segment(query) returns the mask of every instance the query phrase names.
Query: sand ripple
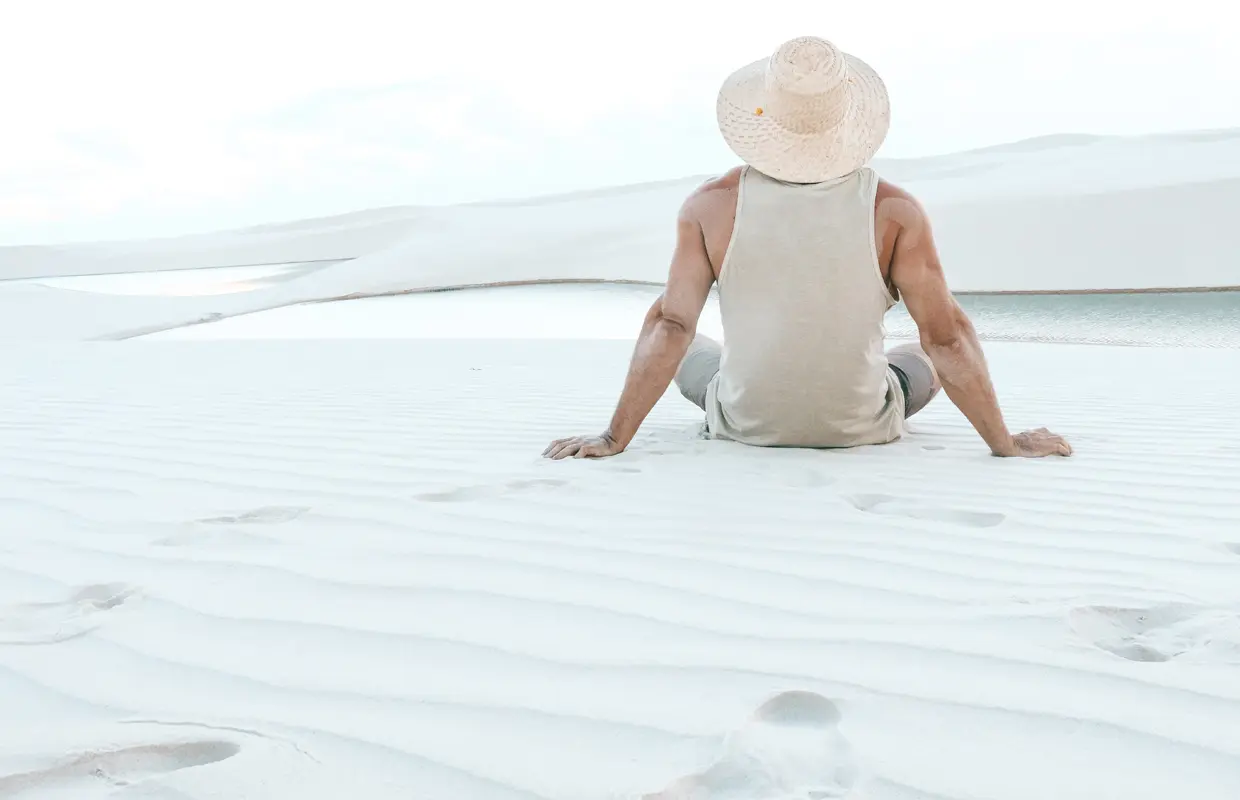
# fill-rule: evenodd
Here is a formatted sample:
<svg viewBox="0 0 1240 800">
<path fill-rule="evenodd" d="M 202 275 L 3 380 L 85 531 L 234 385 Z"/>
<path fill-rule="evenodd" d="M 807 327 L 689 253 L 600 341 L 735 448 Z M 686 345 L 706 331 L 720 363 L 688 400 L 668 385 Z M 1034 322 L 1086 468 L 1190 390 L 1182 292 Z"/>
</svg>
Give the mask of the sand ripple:
<svg viewBox="0 0 1240 800">
<path fill-rule="evenodd" d="M 849 452 L 757 451 L 700 438 L 694 410 L 671 393 L 628 453 L 609 461 L 552 463 L 538 457 L 550 437 L 595 430 L 609 415 L 630 346 L 627 342 L 273 341 L 43 347 L 7 350 L 0 377 L 0 700 L 0 797 L 194 797 L 687 798 L 1181 798 L 1231 800 L 1240 794 L 1240 434 L 1225 376 L 1240 374 L 1240 353 L 994 345 L 991 359 L 1013 423 L 1062 429 L 1080 453 L 1068 462 L 993 460 L 953 408 L 937 400 L 899 444 Z"/>
</svg>

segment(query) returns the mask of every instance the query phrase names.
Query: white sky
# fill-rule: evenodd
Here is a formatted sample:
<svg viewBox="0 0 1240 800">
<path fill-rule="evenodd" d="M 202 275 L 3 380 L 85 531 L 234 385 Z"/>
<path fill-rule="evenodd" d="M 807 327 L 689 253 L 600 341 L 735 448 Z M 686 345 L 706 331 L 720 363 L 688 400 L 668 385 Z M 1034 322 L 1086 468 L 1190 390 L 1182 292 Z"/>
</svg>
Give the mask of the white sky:
<svg viewBox="0 0 1240 800">
<path fill-rule="evenodd" d="M 819 34 L 873 64 L 885 78 L 893 99 L 893 128 L 880 157 L 928 155 L 1051 133 L 1135 133 L 1240 126 L 1240 51 L 1234 44 L 1240 13 L 1224 0 L 1053 0 L 1016 4 L 982 0 L 788 1 L 627 0 L 609 5 L 588 2 L 417 0 L 220 0 L 192 3 L 175 0 L 3 0 L 0 28 L 0 245 L 171 235 L 390 205 L 456 202 L 644 181 L 722 170 L 735 162 L 714 130 L 714 96 L 725 75 L 796 35 Z"/>
</svg>

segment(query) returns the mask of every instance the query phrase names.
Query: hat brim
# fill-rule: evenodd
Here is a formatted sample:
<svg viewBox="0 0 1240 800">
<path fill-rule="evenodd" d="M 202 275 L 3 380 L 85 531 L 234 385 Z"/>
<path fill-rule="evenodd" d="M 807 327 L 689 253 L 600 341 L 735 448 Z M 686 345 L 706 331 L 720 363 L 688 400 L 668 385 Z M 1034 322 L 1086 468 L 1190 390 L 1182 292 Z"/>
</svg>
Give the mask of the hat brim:
<svg viewBox="0 0 1240 800">
<path fill-rule="evenodd" d="M 732 74 L 723 84 L 717 100 L 717 118 L 720 131 L 729 148 L 748 165 L 773 178 L 793 183 L 816 183 L 844 176 L 863 166 L 873 158 L 886 137 L 890 122 L 890 102 L 885 84 L 874 70 L 859 58 L 845 54 L 850 105 L 848 112 L 838 126 L 824 131 L 806 134 L 788 130 L 772 115 L 759 114 L 757 110 L 764 107 L 766 95 L 765 84 L 766 59 L 749 64 Z"/>
</svg>

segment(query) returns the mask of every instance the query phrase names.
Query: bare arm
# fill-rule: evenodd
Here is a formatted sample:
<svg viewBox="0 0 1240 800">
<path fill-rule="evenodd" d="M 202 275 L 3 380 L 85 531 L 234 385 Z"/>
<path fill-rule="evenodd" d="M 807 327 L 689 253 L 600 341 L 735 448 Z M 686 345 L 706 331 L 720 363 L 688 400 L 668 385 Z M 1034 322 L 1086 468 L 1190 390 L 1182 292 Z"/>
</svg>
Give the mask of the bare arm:
<svg viewBox="0 0 1240 800">
<path fill-rule="evenodd" d="M 695 334 L 697 324 L 714 280 L 714 274 L 707 255 L 701 227 L 697 221 L 682 214 L 678 224 L 677 242 L 665 290 L 649 309 L 637 341 L 624 387 L 607 432 L 622 448 L 627 447 L 646 417 L 668 388 Z"/>
<path fill-rule="evenodd" d="M 973 426 L 996 456 L 1071 455 L 1071 449 L 1067 442 L 1043 429 L 1013 436 L 1007 427 L 997 399 L 981 344 L 972 323 L 949 290 L 926 213 L 917 201 L 905 192 L 883 201 L 891 205 L 886 211 L 899 225 L 890 271 L 891 280 L 901 294 L 911 316 L 919 329 L 921 345 L 932 361 L 947 395 Z"/>
<path fill-rule="evenodd" d="M 642 423 L 669 386 L 694 337 L 697 324 L 714 280 L 701 226 L 693 212 L 692 196 L 678 215 L 676 243 L 665 290 L 649 309 L 638 338 L 621 395 L 607 430 L 600 437 L 576 437 L 554 441 L 544 452 L 545 456 L 557 459 L 569 456 L 606 456 L 623 451 L 633 439 Z"/>
</svg>

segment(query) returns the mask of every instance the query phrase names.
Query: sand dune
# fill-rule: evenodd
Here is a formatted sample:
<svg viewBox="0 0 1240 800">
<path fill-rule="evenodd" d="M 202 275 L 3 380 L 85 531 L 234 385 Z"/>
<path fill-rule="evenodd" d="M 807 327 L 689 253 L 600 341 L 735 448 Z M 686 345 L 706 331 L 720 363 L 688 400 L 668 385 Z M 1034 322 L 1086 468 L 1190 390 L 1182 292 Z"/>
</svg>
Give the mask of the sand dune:
<svg viewBox="0 0 1240 800">
<path fill-rule="evenodd" d="M 0 337 L 53 339 L 116 338 L 309 301 L 494 283 L 562 280 L 663 282 L 671 246 L 675 210 L 699 178 L 512 202 L 433 208 L 394 208 L 203 235 L 140 242 L 0 249 L 0 276 L 27 278 L 315 261 L 322 268 L 240 294 L 196 298 L 177 304 L 143 298 L 116 298 L 92 303 L 86 316 L 73 292 L 0 284 Z M 917 193 L 930 209 L 953 286 L 957 291 L 1044 291 L 1235 286 L 1240 283 L 1235 255 L 1215 246 L 1217 230 L 1226 229 L 1240 200 L 1240 131 L 1222 131 L 1135 138 L 1055 137 L 942 157 L 878 163 L 881 173 Z"/>
<path fill-rule="evenodd" d="M 1234 409 L 1240 350 L 1000 343 L 986 350 L 1011 425 L 1052 427 L 1071 438 L 1077 456 L 1055 461 L 994 460 L 945 397 L 929 405 L 897 444 L 839 452 L 751 449 L 701 438 L 701 413 L 670 391 L 626 454 L 603 461 L 549 462 L 538 455 L 552 437 L 597 431 L 612 411 L 636 329 L 628 324 L 653 290 L 605 282 L 663 280 L 675 207 L 694 180 L 521 202 L 438 209 L 390 209 L 159 241 L 0 250 L 0 274 L 36 279 L 0 284 L 0 620 L 0 798 L 329 798 L 481 800 L 1233 800 L 1240 795 L 1240 434 Z M 1240 137 L 1219 133 L 1125 140 L 1059 137 L 882 167 L 927 198 L 957 289 L 1120 288 L 1235 284 L 1235 257 L 1212 246 L 1240 199 Z M 335 304 L 355 316 L 332 329 L 304 303 L 361 295 L 557 278 L 605 283 Z M 556 295 L 559 311 L 509 324 L 512 302 Z M 145 289 L 56 277 L 161 272 Z M 264 263 L 258 272 L 207 273 L 206 267 Z"/>
<path fill-rule="evenodd" d="M 697 438 L 698 414 L 678 397 L 666 397 L 629 453 L 603 462 L 546 462 L 537 453 L 552 436 L 595 429 L 609 412 L 629 350 L 628 342 L 437 341 L 157 342 L 26 347 L 6 350 L 0 385 L 4 525 L 0 548 L 0 797 L 261 797 L 626 798 L 1060 798 L 1234 798 L 1240 790 L 1240 430 L 1219 379 L 1240 369 L 1237 352 L 993 345 L 991 360 L 1013 422 L 1054 425 L 1073 437 L 1080 455 L 1066 462 L 992 460 L 951 405 L 936 400 L 899 444 L 842 453 L 762 451 Z"/>
</svg>

